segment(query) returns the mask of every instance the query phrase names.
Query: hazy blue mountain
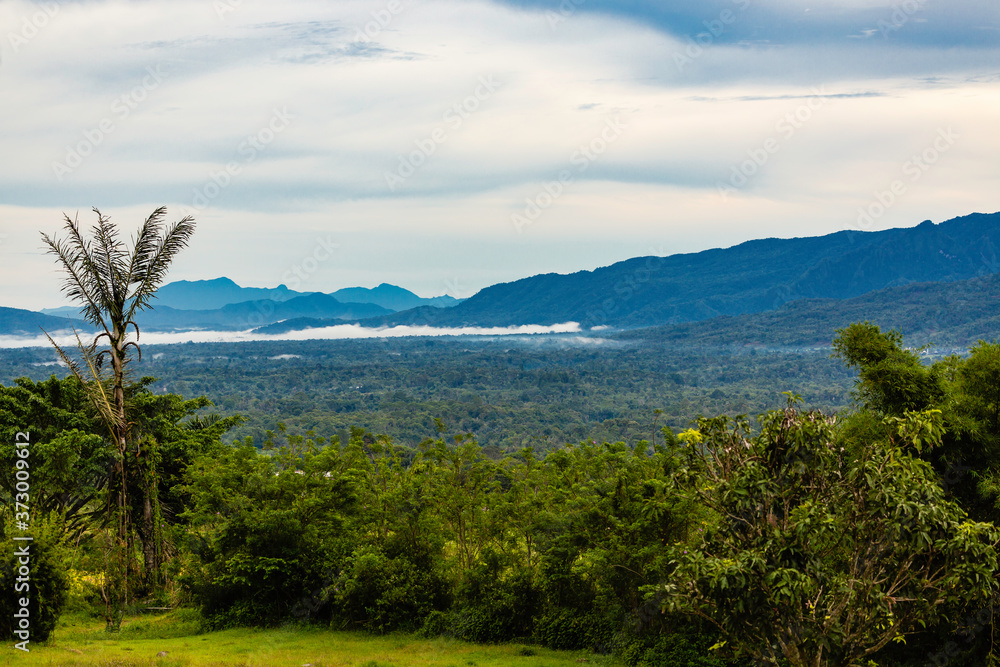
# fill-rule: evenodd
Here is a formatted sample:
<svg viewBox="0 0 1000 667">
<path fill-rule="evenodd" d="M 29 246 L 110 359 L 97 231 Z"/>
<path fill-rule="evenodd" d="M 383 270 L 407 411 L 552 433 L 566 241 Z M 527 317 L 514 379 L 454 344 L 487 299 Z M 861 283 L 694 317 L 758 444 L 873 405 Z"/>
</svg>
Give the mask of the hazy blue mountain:
<svg viewBox="0 0 1000 667">
<path fill-rule="evenodd" d="M 400 287 L 384 283 L 374 288 L 367 288 L 357 287 L 341 289 L 330 294 L 341 302 L 372 303 L 393 311 L 401 311 L 423 306 L 445 308 L 457 305 L 461 301 L 450 296 L 444 296 L 429 298 L 423 298 L 410 291 Z"/>
<path fill-rule="evenodd" d="M 200 311 L 220 309 L 227 305 L 265 300 L 283 302 L 309 294 L 292 290 L 285 285 L 280 285 L 276 288 L 256 288 L 242 287 L 225 276 L 211 280 L 189 281 L 176 281 L 163 286 L 157 292 L 157 297 L 153 302 L 154 308 L 167 307 L 180 310 L 196 310 Z M 449 307 L 461 302 L 449 296 L 430 298 L 422 298 L 410 291 L 393 285 L 384 283 L 372 289 L 358 287 L 342 289 L 329 294 L 342 303 L 374 304 L 390 311 L 398 311 L 426 305 L 438 307 Z M 63 316 L 75 315 L 79 310 L 70 306 L 56 309 L 43 309 L 43 313 Z"/>
<path fill-rule="evenodd" d="M 188 281 L 175 281 L 161 287 L 156 293 L 157 297 L 152 303 L 155 308 L 163 306 L 184 310 L 212 310 L 221 308 L 227 305 L 252 301 L 270 300 L 276 302 L 283 302 L 304 294 L 289 289 L 284 285 L 280 285 L 276 288 L 254 288 L 242 287 L 225 276 L 210 280 Z"/>
<path fill-rule="evenodd" d="M 214 310 L 183 310 L 162 306 L 157 306 L 140 314 L 137 318 L 141 330 L 171 331 L 193 329 L 239 330 L 251 329 L 288 319 L 307 317 L 340 320 L 355 320 L 390 314 L 389 310 L 373 304 L 342 303 L 331 296 L 320 293 L 314 293 L 295 297 L 286 301 L 258 300 L 232 304 Z"/>
<path fill-rule="evenodd" d="M 645 340 L 668 346 L 672 349 L 683 347 L 806 347 L 829 346 L 837 330 L 859 321 L 871 321 L 884 329 L 900 329 L 908 345 L 920 346 L 927 344 L 964 349 L 981 340 L 1000 341 L 1000 273 L 963 281 L 922 283 L 887 288 L 849 299 L 809 299 L 793 301 L 773 311 L 735 316 L 722 316 L 705 321 L 632 330 L 615 334 L 615 338 L 626 340 Z"/>
<path fill-rule="evenodd" d="M 75 327 L 79 332 L 89 332 L 93 328 L 83 320 L 53 316 L 28 310 L 0 307 L 0 335 L 27 335 L 32 336 L 41 335 L 43 329 L 50 333 L 69 330 Z"/>
<path fill-rule="evenodd" d="M 51 316 L 75 319 L 82 318 L 81 309 L 80 307 L 70 306 L 65 306 L 57 308 L 48 308 L 42 309 L 38 312 Z"/>
<path fill-rule="evenodd" d="M 488 287 L 452 308 L 438 311 L 422 309 L 378 319 L 366 324 L 416 323 L 443 326 L 500 326 L 577 321 L 587 328 L 603 325 L 630 328 L 705 320 L 718 316 L 769 311 L 792 301 L 807 298 L 849 298 L 890 286 L 932 281 L 956 281 L 1000 271 L 1000 213 L 971 215 L 935 225 L 928 220 L 916 227 L 873 232 L 845 231 L 819 237 L 753 240 L 730 248 L 664 257 L 635 258 L 598 269 L 570 274 L 545 274 Z"/>
</svg>

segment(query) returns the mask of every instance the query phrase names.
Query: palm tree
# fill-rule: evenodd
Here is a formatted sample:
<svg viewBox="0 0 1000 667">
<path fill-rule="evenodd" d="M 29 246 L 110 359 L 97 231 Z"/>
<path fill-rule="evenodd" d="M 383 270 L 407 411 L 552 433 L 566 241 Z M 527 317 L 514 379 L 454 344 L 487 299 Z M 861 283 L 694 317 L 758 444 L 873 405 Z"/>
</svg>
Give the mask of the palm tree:
<svg viewBox="0 0 1000 667">
<path fill-rule="evenodd" d="M 169 264 L 187 244 L 196 226 L 190 215 L 166 227 L 163 223 L 167 208 L 159 207 L 147 218 L 140 228 L 130 250 L 120 239 L 118 229 L 96 207 L 97 221 L 88 240 L 81 234 L 78 221 L 65 216 L 66 239 L 54 239 L 43 233 L 42 239 L 65 273 L 62 289 L 67 296 L 81 305 L 84 319 L 97 328 L 98 334 L 86 348 L 77 336 L 77 341 L 82 363 L 86 364 L 89 377 L 85 377 L 80 363 L 73 359 L 49 337 L 50 341 L 73 372 L 88 389 L 88 394 L 106 424 L 116 451 L 115 463 L 109 486 L 108 517 L 117 528 L 118 570 L 109 567 L 107 602 L 109 630 L 117 627 L 121 619 L 121 608 L 128 598 L 128 546 L 130 531 L 128 515 L 134 500 L 127 479 L 129 462 L 134 456 L 141 487 L 143 520 L 139 526 L 147 577 L 154 576 L 159 567 L 160 546 L 156 538 L 157 493 L 154 470 L 143 471 L 140 446 L 130 453 L 131 425 L 126 398 L 127 371 L 133 349 L 141 360 L 136 314 L 151 307 L 151 301 L 166 275 Z M 148 465 L 153 466 L 153 458 L 147 456 Z M 102 340 L 106 347 L 97 352 Z M 110 374 L 105 368 L 110 360 Z"/>
</svg>

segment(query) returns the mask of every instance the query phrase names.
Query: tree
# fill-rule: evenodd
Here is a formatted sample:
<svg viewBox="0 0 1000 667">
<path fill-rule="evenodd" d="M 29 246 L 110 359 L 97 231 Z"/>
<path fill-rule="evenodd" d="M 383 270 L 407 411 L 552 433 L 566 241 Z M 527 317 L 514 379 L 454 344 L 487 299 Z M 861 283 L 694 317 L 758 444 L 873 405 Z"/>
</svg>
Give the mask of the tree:
<svg viewBox="0 0 1000 667">
<path fill-rule="evenodd" d="M 31 425 L 32 454 L 32 509 L 38 517 L 54 513 L 59 515 L 70 539 L 80 538 L 91 525 L 94 517 L 102 514 L 101 499 L 106 488 L 111 451 L 106 439 L 100 436 L 103 430 L 79 380 L 72 376 L 62 379 L 54 377 L 37 383 L 27 378 L 19 378 L 12 387 L 0 387 L 0 465 L 12 470 L 16 459 L 15 434 L 27 424 Z M 0 503 L 12 504 L 15 496 L 15 477 L 0 477 Z"/>
<path fill-rule="evenodd" d="M 859 369 L 859 378 L 856 389 L 859 397 L 866 406 L 881 414 L 900 415 L 907 410 L 920 410 L 937 405 L 943 400 L 945 389 L 940 366 L 925 367 L 916 352 L 902 348 L 902 334 L 897 331 L 882 332 L 877 325 L 865 322 L 856 323 L 838 331 L 833 343 L 834 356 L 841 358 L 848 367 Z"/>
<path fill-rule="evenodd" d="M 915 352 L 903 348 L 902 334 L 897 331 L 883 332 L 875 325 L 866 322 L 853 324 L 839 331 L 833 343 L 835 354 L 859 372 L 856 389 L 860 409 L 848 415 L 846 421 L 851 429 L 886 429 L 879 421 L 881 417 L 903 418 L 908 410 L 934 409 L 941 411 L 945 430 L 940 447 L 924 449 L 919 455 L 934 466 L 947 490 L 957 498 L 964 509 L 975 519 L 997 522 L 1000 518 L 1000 368 L 1000 345 L 981 341 L 971 349 L 967 357 L 951 356 L 925 366 Z"/>
<path fill-rule="evenodd" d="M 165 278 L 170 263 L 187 244 L 195 228 L 194 220 L 188 216 L 166 228 L 163 223 L 167 208 L 159 207 L 140 226 L 131 249 L 122 241 L 115 225 L 96 208 L 97 220 L 90 239 L 84 239 L 77 221 L 65 216 L 67 239 L 57 239 L 42 233 L 42 239 L 65 273 L 63 293 L 81 305 L 83 318 L 98 329 L 98 334 L 87 348 L 77 339 L 82 361 L 74 360 L 49 337 L 50 341 L 73 372 L 87 387 L 89 396 L 107 428 L 116 453 L 108 505 L 109 522 L 116 528 L 116 567 L 109 567 L 111 590 L 108 600 L 107 626 L 114 629 L 120 622 L 121 607 L 129 595 L 130 496 L 138 491 L 129 482 L 130 477 L 141 486 L 143 516 L 139 526 L 147 577 L 157 570 L 156 492 L 155 457 L 150 451 L 157 444 L 151 440 L 137 441 L 131 437 L 132 424 L 126 398 L 127 373 L 132 349 L 141 359 L 137 314 L 150 307 L 156 291 Z M 106 347 L 98 353 L 98 346 L 103 341 Z M 88 368 L 86 377 L 81 367 L 81 362 Z M 106 371 L 105 361 L 110 361 L 110 372 Z"/>
<path fill-rule="evenodd" d="M 889 439 L 855 442 L 850 449 L 838 442 L 833 419 L 817 412 L 801 413 L 790 398 L 789 407 L 760 416 L 760 434 L 753 437 L 747 419 L 699 419 L 698 428 L 682 434 L 685 462 L 674 477 L 682 492 L 714 512 L 700 544 L 677 546 L 674 570 L 666 584 L 650 589 L 665 610 L 688 612 L 715 624 L 736 652 L 773 665 L 784 659 L 796 667 L 846 667 L 863 663 L 892 641 L 900 641 L 955 609 L 990 597 L 997 565 L 998 530 L 992 524 L 972 522 L 954 501 L 947 500 L 930 465 L 912 454 L 914 448 L 938 445 L 942 433 L 938 411 L 911 412 L 891 423 Z"/>
</svg>

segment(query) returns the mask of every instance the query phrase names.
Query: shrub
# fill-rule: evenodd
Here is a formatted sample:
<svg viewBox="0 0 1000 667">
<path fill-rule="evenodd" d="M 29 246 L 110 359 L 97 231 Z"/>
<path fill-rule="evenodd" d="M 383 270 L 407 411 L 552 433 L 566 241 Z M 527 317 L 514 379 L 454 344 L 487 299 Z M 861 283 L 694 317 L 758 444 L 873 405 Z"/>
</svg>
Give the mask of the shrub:
<svg viewBox="0 0 1000 667">
<path fill-rule="evenodd" d="M 534 630 L 534 638 L 541 644 L 552 649 L 563 650 L 589 649 L 599 653 L 610 653 L 613 647 L 616 625 L 612 620 L 595 611 L 582 612 L 569 608 L 552 608 L 536 619 Z"/>
<path fill-rule="evenodd" d="M 206 629 L 215 629 L 234 626 L 272 626 L 291 619 L 307 620 L 320 610 L 326 583 L 316 538 L 294 517 L 261 512 L 252 517 L 240 516 L 233 519 L 223 532 L 214 547 L 201 555 L 205 566 L 187 581 L 194 598 L 202 607 Z"/>
<path fill-rule="evenodd" d="M 0 550 L 0 589 L 3 593 L 0 597 L 0 639 L 21 641 L 25 638 L 14 634 L 20 621 L 13 616 L 22 609 L 19 602 L 22 598 L 28 598 L 29 638 L 30 642 L 39 642 L 47 640 L 56 625 L 67 599 L 69 587 L 61 541 L 62 527 L 57 521 L 34 522 L 31 532 L 32 541 L 15 541 L 10 538 L 21 533 L 12 531 L 10 522 L 5 526 L 4 537 Z M 26 566 L 18 552 L 26 548 L 28 553 Z M 22 567 L 30 568 L 25 581 L 18 571 Z"/>
<path fill-rule="evenodd" d="M 416 636 L 423 638 L 432 638 L 441 636 L 449 633 L 452 622 L 451 615 L 447 612 L 435 610 L 428 614 L 421 629 L 417 631 Z"/>
<path fill-rule="evenodd" d="M 397 629 L 413 630 L 420 627 L 431 612 L 447 608 L 448 586 L 442 576 L 432 568 L 422 567 L 404 556 L 390 557 L 376 547 L 364 546 L 356 549 L 347 560 L 345 567 L 337 578 L 334 590 L 334 624 L 342 627 L 357 628 L 378 632 L 385 632 Z"/>
<path fill-rule="evenodd" d="M 483 555 L 485 561 L 468 572 L 459 594 L 459 603 L 453 616 L 452 632 L 460 639 L 481 643 L 503 642 L 531 636 L 534 618 L 541 608 L 541 594 L 535 585 L 530 570 L 515 570 L 505 572 L 500 558 L 490 550 L 486 550 Z"/>
<path fill-rule="evenodd" d="M 627 667 L 657 667 L 661 665 L 670 665 L 674 667 L 725 667 L 732 664 L 720 657 L 711 655 L 710 648 L 718 639 L 693 630 L 689 632 L 677 632 L 637 637 L 623 644 L 619 652 L 620 656 Z"/>
</svg>

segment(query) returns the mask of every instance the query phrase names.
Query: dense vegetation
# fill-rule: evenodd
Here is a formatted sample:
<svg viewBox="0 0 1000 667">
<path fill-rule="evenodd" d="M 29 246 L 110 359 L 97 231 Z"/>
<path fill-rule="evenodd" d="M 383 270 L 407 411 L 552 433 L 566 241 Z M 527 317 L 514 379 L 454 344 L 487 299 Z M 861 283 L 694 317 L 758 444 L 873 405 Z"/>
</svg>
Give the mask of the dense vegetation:
<svg viewBox="0 0 1000 667">
<path fill-rule="evenodd" d="M 883 289 L 849 299 L 807 299 L 795 301 L 768 312 L 736 316 L 723 316 L 700 322 L 627 331 L 614 336 L 620 340 L 633 341 L 642 340 L 673 348 L 692 349 L 720 348 L 735 351 L 743 349 L 827 348 L 831 332 L 863 319 L 877 323 L 884 329 L 897 329 L 906 332 L 907 345 L 964 351 L 986 332 L 1000 331 L 1000 311 L 996 308 L 1000 294 L 1000 272 L 962 281 L 919 283 Z"/>
<path fill-rule="evenodd" d="M 781 402 L 783 391 L 791 390 L 809 398 L 810 405 L 831 412 L 848 406 L 853 374 L 830 356 L 829 345 L 819 350 L 729 351 L 709 348 L 676 350 L 674 345 L 633 341 L 532 336 L 497 339 L 475 338 L 324 341 L 146 346 L 143 360 L 135 365 L 140 374 L 158 377 L 151 392 L 210 396 L 221 416 L 243 415 L 248 421 L 225 436 L 228 443 L 251 436 L 260 447 L 270 429 L 281 444 L 280 422 L 292 433 L 317 432 L 347 441 L 351 426 L 390 436 L 394 442 L 414 447 L 436 433 L 434 418 L 441 418 L 452 434 L 472 433 L 490 456 L 532 445 L 540 450 L 586 440 L 634 443 L 658 438 L 661 426 L 684 430 L 697 415 L 757 414 Z M 19 377 L 48 378 L 55 354 L 45 349 L 9 350 L 0 357 L 0 382 L 10 383 Z"/>
<path fill-rule="evenodd" d="M 860 323 L 840 332 L 833 350 L 857 375 L 856 406 L 841 414 L 802 408 L 794 397 L 756 419 L 715 417 L 727 391 L 782 382 L 791 376 L 812 373 L 806 386 L 829 390 L 841 373 L 817 374 L 832 361 L 797 355 L 690 356 L 684 368 L 636 345 L 598 352 L 576 348 L 527 350 L 489 343 L 469 348 L 467 364 L 417 350 L 464 345 L 439 341 L 376 344 L 391 362 L 374 365 L 311 359 L 278 373 L 284 360 L 257 360 L 271 392 L 295 397 L 282 383 L 300 382 L 303 406 L 318 379 L 407 385 L 410 396 L 370 398 L 370 414 L 392 414 L 392 405 L 421 404 L 431 420 L 400 441 L 344 420 L 307 431 L 275 428 L 259 440 L 224 443 L 239 418 L 205 415 L 206 401 L 151 391 L 164 381 L 141 380 L 127 387 L 134 433 L 154 462 L 163 578 L 148 577 L 133 592 L 133 604 L 199 607 L 205 628 L 296 622 L 381 633 L 401 629 L 484 642 L 531 641 L 553 648 L 582 647 L 619 654 L 628 665 L 855 665 L 992 664 L 992 600 L 996 597 L 1000 391 L 1000 346 L 981 343 L 965 357 L 946 357 L 928 366 L 893 333 Z M 74 581 L 69 603 L 100 608 L 105 553 L 103 517 L 116 448 L 79 378 L 23 379 L 0 390 L 0 461 L 13 469 L 15 431 L 33 430 L 34 524 L 42 525 L 55 588 L 61 571 Z M 532 406 L 586 405 L 591 391 L 615 408 L 618 385 L 647 419 L 626 442 L 598 438 L 503 441 L 488 450 L 433 409 L 435 392 L 457 400 L 501 386 L 517 397 L 532 386 L 553 398 Z M 200 365 L 197 381 L 236 385 L 246 377 L 232 358 Z M 674 429 L 652 411 L 688 399 L 684 391 L 705 399 Z M 4 476 L 5 543 L 9 543 L 13 481 Z M 327 344 L 325 355 L 355 356 L 360 343 Z M 736 413 L 778 399 L 759 388 Z M 636 387 L 653 374 L 663 383 L 647 390 Z M 131 557 L 142 562 L 144 540 L 135 540 Z M 589 428 L 620 416 L 579 420 Z"/>
</svg>

